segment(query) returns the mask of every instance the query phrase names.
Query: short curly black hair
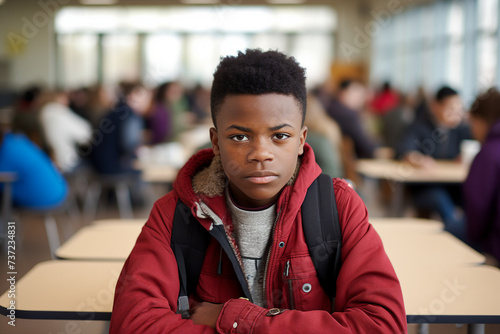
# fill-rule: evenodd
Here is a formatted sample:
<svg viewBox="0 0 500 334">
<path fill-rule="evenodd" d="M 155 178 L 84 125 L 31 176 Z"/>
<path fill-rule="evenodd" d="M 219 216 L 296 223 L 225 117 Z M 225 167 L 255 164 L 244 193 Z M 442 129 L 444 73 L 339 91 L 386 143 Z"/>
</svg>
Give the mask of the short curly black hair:
<svg viewBox="0 0 500 334">
<path fill-rule="evenodd" d="M 263 51 L 259 49 L 247 49 L 244 53 L 239 51 L 237 56 L 229 56 L 222 58 L 214 73 L 214 78 L 211 93 L 211 115 L 215 127 L 216 123 L 215 118 L 227 95 L 232 95 L 247 94 L 258 95 L 272 93 L 287 95 L 291 95 L 295 98 L 301 109 L 302 117 L 302 125 L 304 124 L 307 102 L 307 94 L 305 82 L 305 69 L 300 66 L 294 57 L 290 57 L 278 51 Z"/>
</svg>

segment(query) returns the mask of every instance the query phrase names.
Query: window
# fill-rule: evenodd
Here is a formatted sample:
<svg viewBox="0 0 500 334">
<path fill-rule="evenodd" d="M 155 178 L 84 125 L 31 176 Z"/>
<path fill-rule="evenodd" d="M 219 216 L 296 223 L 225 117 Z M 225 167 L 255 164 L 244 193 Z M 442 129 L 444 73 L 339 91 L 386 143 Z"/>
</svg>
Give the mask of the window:
<svg viewBox="0 0 500 334">
<path fill-rule="evenodd" d="M 131 34 L 110 34 L 103 37 L 103 80 L 105 84 L 115 84 L 124 80 L 136 80 L 140 79 L 139 54 L 139 49 L 138 36 Z"/>
<path fill-rule="evenodd" d="M 177 79 L 186 84 L 203 83 L 206 87 L 211 83 L 213 72 L 221 56 L 234 55 L 239 51 L 251 47 L 278 50 L 297 57 L 301 65 L 307 67 L 308 83 L 316 84 L 326 80 L 333 57 L 333 36 L 337 22 L 335 11 L 327 6 L 274 7 L 260 6 L 234 6 L 221 4 L 216 6 L 184 7 L 111 7 L 107 8 L 65 7 L 60 10 L 56 18 L 56 31 L 61 42 L 65 42 L 65 49 L 75 49 L 69 36 L 76 35 L 93 36 L 96 45 L 85 53 L 96 60 L 85 67 L 86 73 L 80 73 L 82 69 L 80 62 L 69 56 L 62 57 L 61 77 L 62 85 L 66 85 L 81 77 L 90 76 L 81 81 L 86 83 L 101 78 L 107 84 L 115 84 L 121 80 L 142 78 L 148 85 L 155 85 L 160 82 Z"/>
<path fill-rule="evenodd" d="M 96 71 L 98 59 L 97 53 L 98 47 L 98 39 L 96 35 L 90 34 L 70 34 L 59 36 L 57 40 L 60 60 L 59 65 L 59 70 L 62 75 L 62 79 L 66 87 L 70 88 L 74 88 L 91 85 L 97 81 L 97 73 Z M 74 64 L 78 64 L 78 71 L 75 71 Z"/>
</svg>

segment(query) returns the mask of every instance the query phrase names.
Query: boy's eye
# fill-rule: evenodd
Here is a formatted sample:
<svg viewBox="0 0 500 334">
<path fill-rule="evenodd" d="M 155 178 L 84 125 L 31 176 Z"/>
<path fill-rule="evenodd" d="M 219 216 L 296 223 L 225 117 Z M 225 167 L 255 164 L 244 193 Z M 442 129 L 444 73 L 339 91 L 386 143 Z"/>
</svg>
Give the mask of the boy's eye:
<svg viewBox="0 0 500 334">
<path fill-rule="evenodd" d="M 249 138 L 245 135 L 243 135 L 239 134 L 241 135 L 235 135 L 230 137 L 233 141 L 240 142 L 249 140 L 247 139 Z"/>
<path fill-rule="evenodd" d="M 275 139 L 282 140 L 286 139 L 290 137 L 290 135 L 283 133 L 278 133 L 273 136 Z"/>
</svg>

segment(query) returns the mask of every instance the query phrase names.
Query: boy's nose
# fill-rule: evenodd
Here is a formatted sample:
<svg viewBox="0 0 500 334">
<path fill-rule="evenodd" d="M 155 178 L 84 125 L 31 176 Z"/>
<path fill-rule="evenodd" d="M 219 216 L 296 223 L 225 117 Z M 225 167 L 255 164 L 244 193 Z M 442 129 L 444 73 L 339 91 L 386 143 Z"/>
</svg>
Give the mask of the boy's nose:
<svg viewBox="0 0 500 334">
<path fill-rule="evenodd" d="M 251 162 L 255 162 L 272 161 L 273 159 L 273 155 L 271 150 L 270 149 L 268 144 L 263 140 L 256 140 L 252 146 L 251 150 L 248 155 L 248 160 Z"/>
</svg>

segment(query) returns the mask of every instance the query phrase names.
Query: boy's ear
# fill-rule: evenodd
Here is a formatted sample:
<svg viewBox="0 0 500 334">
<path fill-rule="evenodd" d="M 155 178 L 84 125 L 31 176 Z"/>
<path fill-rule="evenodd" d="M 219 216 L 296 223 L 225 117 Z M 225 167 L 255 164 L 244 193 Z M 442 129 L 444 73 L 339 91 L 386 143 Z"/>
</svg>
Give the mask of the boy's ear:
<svg viewBox="0 0 500 334">
<path fill-rule="evenodd" d="M 303 149 L 306 142 L 307 134 L 308 129 L 307 126 L 303 126 L 301 130 L 300 129 L 299 146 L 299 155 L 302 155 L 303 153 Z"/>
<path fill-rule="evenodd" d="M 220 151 L 218 143 L 218 133 L 216 128 L 212 127 L 211 129 L 210 127 L 210 138 L 212 145 L 214 154 L 217 156 L 218 155 L 220 155 Z"/>
</svg>

